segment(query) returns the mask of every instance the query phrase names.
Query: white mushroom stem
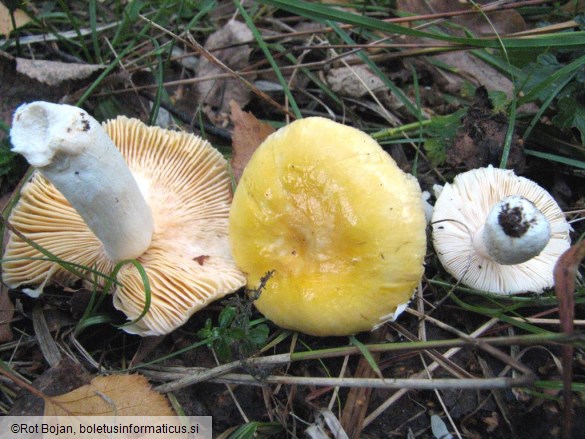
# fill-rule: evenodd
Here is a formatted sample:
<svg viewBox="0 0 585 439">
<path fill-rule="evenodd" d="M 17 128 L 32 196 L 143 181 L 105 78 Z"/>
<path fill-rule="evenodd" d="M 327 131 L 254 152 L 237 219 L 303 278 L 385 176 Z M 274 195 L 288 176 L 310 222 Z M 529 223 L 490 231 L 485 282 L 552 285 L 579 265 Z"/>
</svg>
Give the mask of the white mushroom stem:
<svg viewBox="0 0 585 439">
<path fill-rule="evenodd" d="M 549 242 L 551 234 L 550 224 L 546 218 L 532 202 L 521 196 L 510 196 L 503 199 L 492 208 L 483 227 L 476 232 L 472 243 L 480 255 L 504 265 L 511 265 L 523 263 L 540 254 Z"/>
<path fill-rule="evenodd" d="M 11 137 L 14 151 L 23 155 L 31 165 L 36 167 L 63 195 L 84 220 L 103 245 L 107 256 L 114 261 L 138 257 L 149 247 L 154 229 L 152 213 L 124 159 L 101 125 L 86 112 L 78 107 L 41 102 L 34 102 L 19 107 L 14 115 Z"/>
</svg>

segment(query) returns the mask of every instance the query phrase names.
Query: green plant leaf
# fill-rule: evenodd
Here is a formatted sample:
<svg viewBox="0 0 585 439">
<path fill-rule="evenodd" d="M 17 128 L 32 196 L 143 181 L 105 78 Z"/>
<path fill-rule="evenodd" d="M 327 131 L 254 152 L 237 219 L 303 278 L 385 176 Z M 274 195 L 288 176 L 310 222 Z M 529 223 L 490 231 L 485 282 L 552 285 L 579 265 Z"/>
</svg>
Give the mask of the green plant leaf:
<svg viewBox="0 0 585 439">
<path fill-rule="evenodd" d="M 232 352 L 230 344 L 226 338 L 219 338 L 214 345 L 214 349 L 217 355 L 218 359 L 222 362 L 227 362 L 231 361 L 232 357 Z"/>
<path fill-rule="evenodd" d="M 537 86 L 549 80 L 562 66 L 557 60 L 556 56 L 551 53 L 544 53 L 537 57 L 536 61 L 529 63 L 523 70 L 527 76 L 521 87 L 521 91 L 525 93 L 532 90 Z M 536 99 L 543 100 L 548 96 L 548 91 L 549 87 L 554 87 L 555 84 L 551 83 L 548 87 L 540 91 L 535 97 Z"/>
<path fill-rule="evenodd" d="M 95 314 L 90 317 L 83 319 L 76 325 L 75 330 L 75 335 L 79 335 L 86 329 L 90 327 L 95 325 L 99 325 L 107 323 L 113 323 L 113 316 L 109 314 L 105 314 Z"/>
<path fill-rule="evenodd" d="M 524 94 L 518 101 L 518 105 L 535 100 L 544 100 L 549 96 L 551 88 L 555 88 L 569 75 L 576 74 L 579 78 L 579 73 L 583 71 L 585 64 L 585 56 L 580 50 L 572 54 L 575 59 L 565 65 L 561 64 L 556 61 L 556 57 L 548 54 L 542 55 L 537 58 L 537 63 L 530 64 L 524 69 L 530 72 L 520 90 Z M 560 96 L 564 96 L 561 91 Z"/>
<path fill-rule="evenodd" d="M 359 349 L 361 353 L 364 357 L 374 372 L 382 379 L 384 378 L 379 367 L 367 346 L 360 341 L 353 335 L 350 337 L 350 342 Z"/>
<path fill-rule="evenodd" d="M 246 328 L 238 327 L 233 327 L 224 332 L 226 336 L 233 340 L 245 340 L 247 337 L 247 332 Z"/>
<path fill-rule="evenodd" d="M 553 124 L 564 130 L 570 130 L 571 128 L 575 128 L 579 130 L 581 134 L 581 138 L 585 140 L 585 106 L 581 105 L 574 97 L 567 97 L 560 99 L 557 105 L 558 109 L 558 113 L 552 120 Z"/>
<path fill-rule="evenodd" d="M 440 137 L 428 138 L 424 143 L 424 148 L 427 154 L 427 158 L 429 159 L 433 166 L 438 166 L 444 164 L 446 159 L 446 143 L 444 138 Z"/>
<path fill-rule="evenodd" d="M 123 266 L 127 264 L 132 264 L 136 268 L 140 275 L 144 288 L 144 307 L 140 315 L 131 321 L 119 326 L 121 328 L 133 325 L 140 321 L 149 311 L 151 303 L 151 291 L 149 279 L 143 266 L 139 261 L 133 259 L 121 260 L 115 265 L 109 278 L 104 286 L 104 293 L 108 293 L 112 285 L 114 279 L 116 279 L 118 273 Z"/>
<path fill-rule="evenodd" d="M 250 329 L 248 336 L 248 340 L 249 340 L 257 347 L 262 346 L 266 341 L 268 337 L 269 333 L 269 327 L 265 324 L 260 324 Z"/>
<path fill-rule="evenodd" d="M 226 306 L 221 312 L 218 319 L 219 326 L 225 328 L 229 326 L 233 321 L 236 314 L 236 312 L 235 308 L 231 306 Z"/>
</svg>

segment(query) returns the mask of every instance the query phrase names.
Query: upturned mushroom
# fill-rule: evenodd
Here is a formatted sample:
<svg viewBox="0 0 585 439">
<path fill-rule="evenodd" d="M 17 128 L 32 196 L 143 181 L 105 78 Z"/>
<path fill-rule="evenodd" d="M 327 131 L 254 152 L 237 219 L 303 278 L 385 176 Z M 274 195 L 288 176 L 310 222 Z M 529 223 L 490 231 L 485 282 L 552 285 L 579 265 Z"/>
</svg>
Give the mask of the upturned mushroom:
<svg viewBox="0 0 585 439">
<path fill-rule="evenodd" d="M 571 228 L 558 204 L 548 192 L 531 180 L 515 175 L 513 171 L 494 168 L 490 166 L 469 171 L 456 176 L 452 184 L 434 188 L 437 197 L 432 218 L 433 243 L 441 264 L 450 274 L 465 285 L 481 291 L 500 294 L 517 294 L 527 292 L 540 293 L 553 286 L 553 267 L 560 255 L 570 247 L 570 234 Z"/>
<path fill-rule="evenodd" d="M 257 149 L 245 169 L 235 192 L 230 214 L 229 234 L 233 254 L 237 264 L 247 277 L 247 288 L 260 293 L 255 305 L 266 317 L 282 327 L 318 336 L 345 335 L 368 330 L 396 316 L 406 307 L 423 273 L 423 261 L 426 249 L 425 218 L 420 188 L 415 178 L 403 172 L 386 152 L 368 135 L 356 129 L 320 117 L 311 117 L 296 121 L 272 134 Z"/>
<path fill-rule="evenodd" d="M 197 310 L 244 285 L 245 279 L 234 263 L 227 238 L 229 206 L 231 201 L 230 184 L 225 158 L 207 142 L 191 134 L 147 126 L 137 120 L 120 117 L 101 125 L 85 111 L 77 107 L 40 102 L 20 106 L 15 113 L 11 133 L 13 150 L 23 155 L 36 170 L 30 180 L 23 186 L 18 203 L 10 215 L 9 222 L 26 237 L 64 261 L 108 274 L 118 262 L 134 258 L 144 267 L 151 289 L 150 306 L 145 316 L 137 321 L 145 307 L 145 289 L 139 272 L 133 264 L 123 265 L 117 275 L 117 285 L 113 294 L 114 305 L 133 322 L 123 328 L 128 332 L 143 335 L 158 335 L 167 333 L 181 325 Z M 3 280 L 10 287 L 30 286 L 23 291 L 37 297 L 48 282 L 70 283 L 76 280 L 75 276 L 28 244 L 16 234 L 10 233 L 2 264 Z"/>
</svg>

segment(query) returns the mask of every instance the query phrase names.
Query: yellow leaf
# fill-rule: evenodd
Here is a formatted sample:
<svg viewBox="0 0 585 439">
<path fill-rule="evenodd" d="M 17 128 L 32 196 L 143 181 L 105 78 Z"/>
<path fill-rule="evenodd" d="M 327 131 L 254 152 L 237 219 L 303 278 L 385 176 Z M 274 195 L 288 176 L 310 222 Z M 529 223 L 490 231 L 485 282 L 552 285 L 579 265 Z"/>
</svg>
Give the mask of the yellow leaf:
<svg viewBox="0 0 585 439">
<path fill-rule="evenodd" d="M 14 9 L 14 23 L 17 27 L 13 27 L 12 17 L 8 8 L 4 4 L 0 2 L 0 34 L 4 35 L 5 37 L 9 37 L 10 32 L 16 28 L 20 27 L 31 21 L 31 18 L 23 11 L 19 9 Z"/>
<path fill-rule="evenodd" d="M 45 405 L 44 416 L 50 416 L 74 415 L 81 416 L 175 416 L 165 396 L 152 390 L 146 378 L 137 374 L 132 375 L 122 375 L 102 376 L 94 378 L 90 384 L 80 387 L 66 394 L 45 399 Z"/>
</svg>

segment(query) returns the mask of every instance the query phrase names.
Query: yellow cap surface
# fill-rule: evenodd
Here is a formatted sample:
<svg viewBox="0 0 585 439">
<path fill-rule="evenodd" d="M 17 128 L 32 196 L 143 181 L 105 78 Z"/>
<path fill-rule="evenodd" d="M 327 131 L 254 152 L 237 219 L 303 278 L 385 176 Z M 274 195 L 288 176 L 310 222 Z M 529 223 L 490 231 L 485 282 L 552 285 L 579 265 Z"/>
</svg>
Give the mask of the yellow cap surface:
<svg viewBox="0 0 585 439">
<path fill-rule="evenodd" d="M 275 270 L 255 304 L 260 312 L 279 326 L 313 335 L 346 335 L 370 329 L 392 316 L 398 306 L 408 302 L 423 273 L 423 260 L 426 248 L 425 220 L 420 188 L 416 179 L 400 170 L 391 157 L 368 135 L 356 129 L 322 118 L 312 117 L 293 122 L 267 138 L 256 151 L 245 169 L 234 196 L 230 214 L 229 232 L 232 251 L 237 265 L 247 276 L 248 289 L 257 289 L 261 278 L 269 271 Z"/>
</svg>

